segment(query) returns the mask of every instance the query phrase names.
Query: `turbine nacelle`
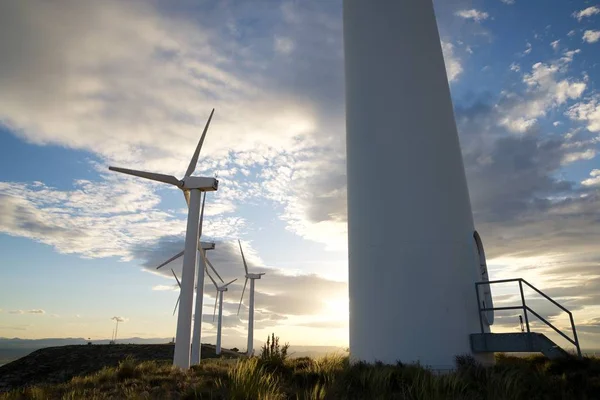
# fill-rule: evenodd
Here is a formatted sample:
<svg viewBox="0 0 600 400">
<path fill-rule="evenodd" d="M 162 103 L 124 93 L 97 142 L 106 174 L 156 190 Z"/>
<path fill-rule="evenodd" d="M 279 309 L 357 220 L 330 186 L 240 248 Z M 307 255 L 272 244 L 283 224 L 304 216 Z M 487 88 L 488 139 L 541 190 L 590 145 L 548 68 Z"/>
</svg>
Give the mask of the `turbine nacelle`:
<svg viewBox="0 0 600 400">
<path fill-rule="evenodd" d="M 217 191 L 219 182 L 216 178 L 201 177 L 193 176 L 188 176 L 182 179 L 180 188 L 184 190 L 189 190 L 196 189 L 204 192 L 211 191 Z"/>
<path fill-rule="evenodd" d="M 248 279 L 261 279 L 261 276 L 266 274 L 264 273 L 249 273 L 244 276 Z"/>
<path fill-rule="evenodd" d="M 216 245 L 215 244 L 214 242 L 200 242 L 200 248 L 203 250 L 214 250 Z"/>
</svg>

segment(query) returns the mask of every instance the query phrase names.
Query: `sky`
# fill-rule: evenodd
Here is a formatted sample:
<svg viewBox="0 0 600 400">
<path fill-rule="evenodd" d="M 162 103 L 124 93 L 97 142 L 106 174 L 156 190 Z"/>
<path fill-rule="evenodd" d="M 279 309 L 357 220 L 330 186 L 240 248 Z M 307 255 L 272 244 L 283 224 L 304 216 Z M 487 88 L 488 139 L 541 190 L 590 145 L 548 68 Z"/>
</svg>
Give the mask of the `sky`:
<svg viewBox="0 0 600 400">
<path fill-rule="evenodd" d="M 225 280 L 238 279 L 225 294 L 223 345 L 245 347 L 248 294 L 237 316 L 244 275 L 237 242 L 240 238 L 252 271 L 267 273 L 256 285 L 256 340 L 273 332 L 294 345 L 348 346 L 348 320 L 344 86 L 341 0 L 271 1 L 123 1 L 0 1 L 0 337 L 63 337 L 110 338 L 116 317 L 120 317 L 119 337 L 174 337 L 177 318 L 171 315 L 179 292 L 169 269 L 155 271 L 157 265 L 183 249 L 187 209 L 179 190 L 108 171 L 109 164 L 182 176 L 212 108 L 216 109 L 195 174 L 220 178 L 219 191 L 207 194 L 204 239 L 217 242 L 208 256 Z M 491 279 L 524 277 L 573 311 L 583 348 L 600 348 L 600 170 L 599 158 L 600 125 L 600 2 L 578 0 L 554 2 L 550 8 L 546 0 L 439 0 L 434 2 L 465 164 L 475 222 L 485 245 Z M 214 289 L 207 278 L 204 299 L 203 334 L 209 342 L 217 330 L 212 320 Z M 554 307 L 527 292 L 533 308 L 561 328 L 568 327 L 568 319 Z M 519 300 L 515 286 L 493 288 L 497 305 L 513 305 Z M 497 314 L 494 331 L 519 331 L 517 313 Z M 180 275 L 181 263 L 174 262 L 171 267 Z"/>
</svg>

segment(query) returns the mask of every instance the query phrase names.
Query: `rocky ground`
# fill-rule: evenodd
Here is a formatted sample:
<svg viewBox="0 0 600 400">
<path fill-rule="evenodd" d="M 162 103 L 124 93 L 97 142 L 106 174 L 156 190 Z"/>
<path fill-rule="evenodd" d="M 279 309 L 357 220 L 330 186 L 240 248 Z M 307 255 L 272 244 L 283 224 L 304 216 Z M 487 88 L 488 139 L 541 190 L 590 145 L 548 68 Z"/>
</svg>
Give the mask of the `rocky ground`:
<svg viewBox="0 0 600 400">
<path fill-rule="evenodd" d="M 139 361 L 163 361 L 167 364 L 173 360 L 174 344 L 152 344 L 148 345 L 126 344 L 116 344 L 114 345 L 75 345 L 45 348 L 36 351 L 24 357 L 0 367 L 0 392 L 43 383 L 53 384 L 66 382 L 75 376 L 88 375 L 100 370 L 104 367 L 116 367 L 120 361 L 130 356 Z M 202 344 L 202 358 L 212 358 L 216 357 L 214 346 Z M 223 357 L 239 357 L 239 353 L 223 350 Z"/>
</svg>

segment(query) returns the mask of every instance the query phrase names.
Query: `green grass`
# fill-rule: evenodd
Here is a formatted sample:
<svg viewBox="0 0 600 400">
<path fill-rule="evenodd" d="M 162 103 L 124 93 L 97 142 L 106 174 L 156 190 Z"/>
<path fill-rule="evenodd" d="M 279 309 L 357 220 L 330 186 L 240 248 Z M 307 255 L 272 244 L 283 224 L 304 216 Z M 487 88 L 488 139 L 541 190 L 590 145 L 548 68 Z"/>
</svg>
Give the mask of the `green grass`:
<svg viewBox="0 0 600 400">
<path fill-rule="evenodd" d="M 545 399 L 600 399 L 600 359 L 594 358 L 556 360 L 552 361 L 540 356 L 520 358 L 497 354 L 495 367 L 484 368 L 468 357 L 458 358 L 456 372 L 437 374 L 415 365 L 350 364 L 346 356 L 337 355 L 316 359 L 306 358 L 288 359 L 275 363 L 268 359 L 253 358 L 237 360 L 210 359 L 184 372 L 171 366 L 168 362 L 145 361 L 140 363 L 130 358 L 125 359 L 116 367 L 103 369 L 91 375 L 74 378 L 63 384 L 31 387 L 0 395 L 0 400 L 27 399 L 260 399 L 290 399 L 313 400 L 342 399 L 438 399 L 471 400 L 488 399 L 492 400 Z"/>
</svg>

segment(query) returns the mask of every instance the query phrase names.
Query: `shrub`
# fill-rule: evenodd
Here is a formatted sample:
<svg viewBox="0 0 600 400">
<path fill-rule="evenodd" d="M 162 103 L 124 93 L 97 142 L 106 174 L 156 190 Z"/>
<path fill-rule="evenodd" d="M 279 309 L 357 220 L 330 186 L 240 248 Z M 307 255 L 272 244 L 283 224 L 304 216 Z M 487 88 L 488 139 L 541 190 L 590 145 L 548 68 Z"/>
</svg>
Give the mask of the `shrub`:
<svg viewBox="0 0 600 400">
<path fill-rule="evenodd" d="M 273 332 L 269 338 L 268 336 L 266 343 L 262 347 L 260 357 L 261 361 L 266 362 L 272 365 L 279 366 L 283 365 L 288 356 L 287 352 L 289 348 L 289 344 L 287 343 L 282 346 L 279 343 L 279 337 L 276 337 Z"/>
<path fill-rule="evenodd" d="M 133 357 L 127 356 L 124 360 L 120 361 L 116 371 L 116 376 L 119 381 L 136 378 L 141 375 L 141 371 L 137 369 L 137 363 Z"/>
</svg>

